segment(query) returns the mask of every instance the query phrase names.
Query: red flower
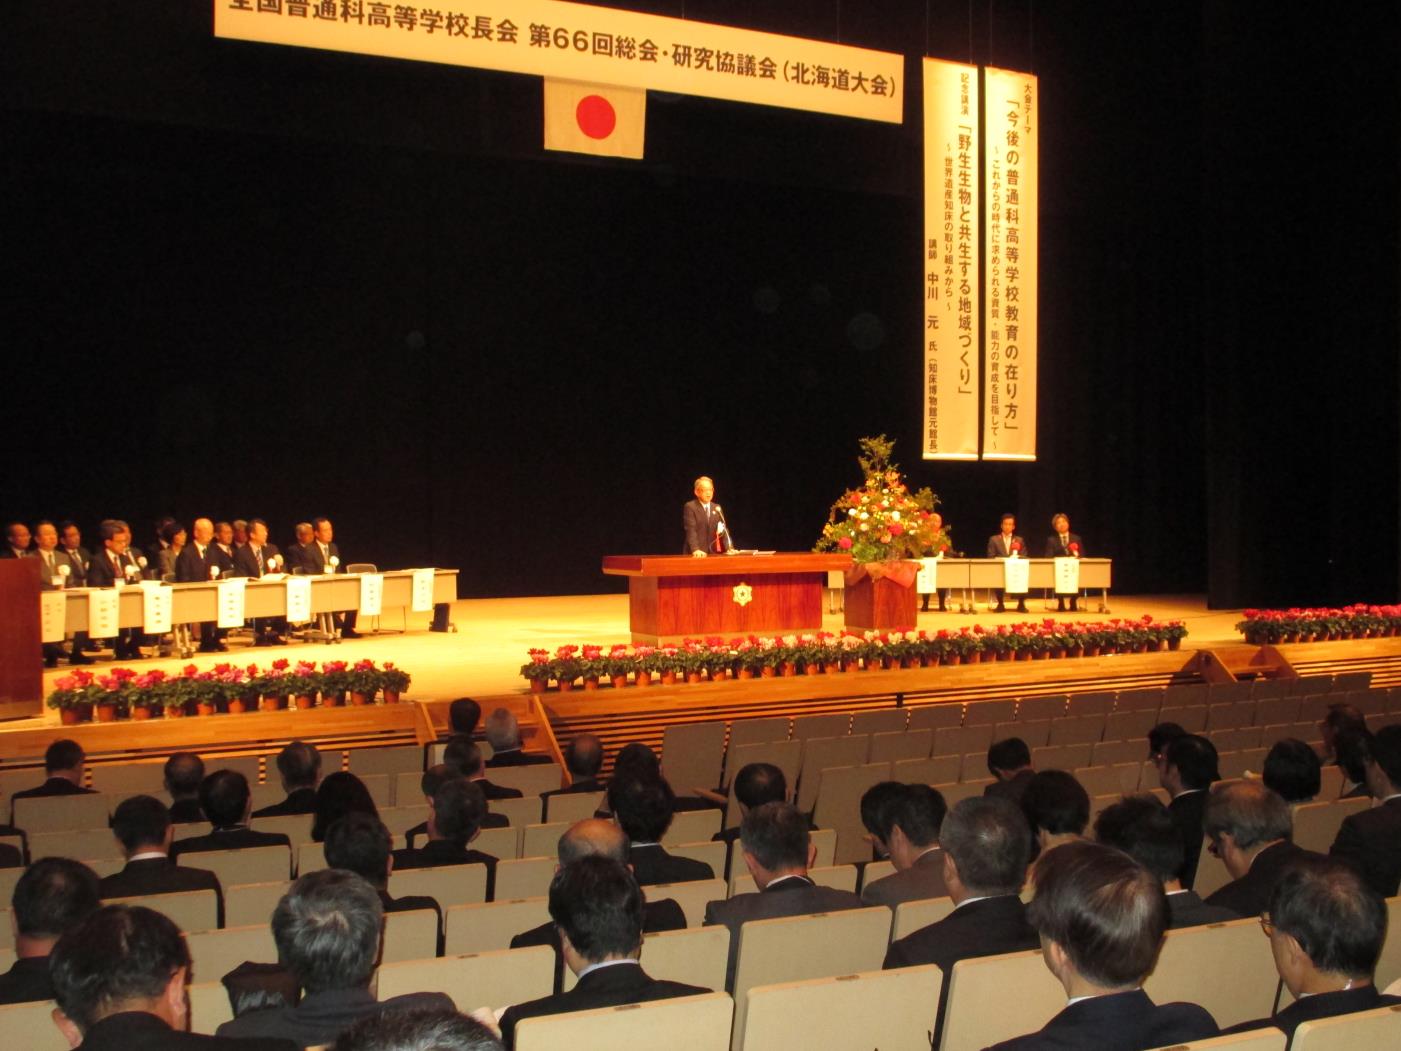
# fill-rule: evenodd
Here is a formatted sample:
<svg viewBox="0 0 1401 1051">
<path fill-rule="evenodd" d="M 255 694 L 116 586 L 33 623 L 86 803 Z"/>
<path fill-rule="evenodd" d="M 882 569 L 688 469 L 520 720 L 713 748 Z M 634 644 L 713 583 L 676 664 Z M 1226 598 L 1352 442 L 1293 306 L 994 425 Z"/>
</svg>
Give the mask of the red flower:
<svg viewBox="0 0 1401 1051">
<path fill-rule="evenodd" d="M 904 531 L 904 527 L 898 522 L 894 522 L 889 525 L 889 531 L 892 535 L 897 536 L 902 535 Z"/>
<path fill-rule="evenodd" d="M 1018 552 L 1022 550 L 1022 543 L 1018 540 L 1013 540 L 1011 547 L 1011 551 Z"/>
<path fill-rule="evenodd" d="M 838 547 L 844 550 L 849 550 L 853 545 L 852 537 L 846 536 L 841 536 L 838 541 Z"/>
<path fill-rule="evenodd" d="M 1078 554 L 1080 549 L 1078 543 L 1073 542 L 1069 544 L 1069 551 L 1073 554 Z"/>
</svg>

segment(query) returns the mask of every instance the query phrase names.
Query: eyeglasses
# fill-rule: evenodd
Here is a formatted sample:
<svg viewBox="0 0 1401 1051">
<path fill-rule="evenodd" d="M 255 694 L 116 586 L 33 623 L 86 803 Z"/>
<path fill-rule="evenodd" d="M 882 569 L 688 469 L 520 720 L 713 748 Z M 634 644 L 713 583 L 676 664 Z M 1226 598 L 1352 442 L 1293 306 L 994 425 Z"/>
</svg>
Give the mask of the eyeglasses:
<svg viewBox="0 0 1401 1051">
<path fill-rule="evenodd" d="M 1272 921 L 1270 916 L 1267 912 L 1260 915 L 1259 920 L 1262 929 L 1267 937 L 1272 935 L 1275 931 L 1275 926 Z"/>
<path fill-rule="evenodd" d="M 1220 850 L 1221 850 L 1219 841 L 1214 839 L 1207 840 L 1206 849 L 1212 857 L 1220 859 L 1221 855 Z"/>
</svg>

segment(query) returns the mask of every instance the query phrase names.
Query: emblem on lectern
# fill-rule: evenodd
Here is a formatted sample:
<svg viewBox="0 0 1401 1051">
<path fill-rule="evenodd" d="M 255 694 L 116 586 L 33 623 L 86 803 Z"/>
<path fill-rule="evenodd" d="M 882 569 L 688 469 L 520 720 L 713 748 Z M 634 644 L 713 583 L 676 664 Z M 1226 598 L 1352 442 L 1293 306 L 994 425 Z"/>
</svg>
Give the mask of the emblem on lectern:
<svg viewBox="0 0 1401 1051">
<path fill-rule="evenodd" d="M 734 603 L 741 606 L 745 606 L 751 602 L 753 597 L 752 587 L 744 583 L 741 583 L 734 586 L 733 591 L 733 599 Z"/>
</svg>

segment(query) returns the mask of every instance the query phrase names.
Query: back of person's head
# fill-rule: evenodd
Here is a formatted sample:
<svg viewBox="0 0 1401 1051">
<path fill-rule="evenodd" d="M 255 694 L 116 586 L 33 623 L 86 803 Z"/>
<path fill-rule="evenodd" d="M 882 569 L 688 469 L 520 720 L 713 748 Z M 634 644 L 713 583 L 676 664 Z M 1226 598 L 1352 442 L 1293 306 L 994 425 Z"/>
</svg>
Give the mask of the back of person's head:
<svg viewBox="0 0 1401 1051">
<path fill-rule="evenodd" d="M 630 856 L 630 844 L 627 834 L 614 822 L 599 818 L 590 818 L 572 824 L 560 837 L 557 843 L 557 857 L 562 866 L 584 857 L 601 856 L 626 864 Z"/>
<path fill-rule="evenodd" d="M 1177 768 L 1184 789 L 1208 789 L 1211 784 L 1220 779 L 1217 750 L 1210 740 L 1200 735 L 1186 734 L 1169 741 L 1163 754 L 1165 765 Z"/>
<path fill-rule="evenodd" d="M 892 827 L 899 827 L 911 845 L 918 848 L 930 847 L 938 843 L 941 827 L 949 810 L 943 795 L 936 789 L 926 784 L 916 783 L 903 786 L 903 790 L 893 801 L 891 812 Z"/>
<path fill-rule="evenodd" d="M 300 877 L 278 903 L 270 922 L 280 962 L 289 970 L 307 993 L 365 987 L 368 983 L 378 961 L 383 913 L 380 898 L 370 883 L 354 873 L 337 869 L 324 869 Z"/>
<path fill-rule="evenodd" d="M 1334 742 L 1334 753 L 1336 764 L 1343 772 L 1349 781 L 1355 785 L 1366 785 L 1366 765 L 1371 756 L 1372 734 L 1366 730 L 1346 729 L 1338 732 Z"/>
<path fill-rule="evenodd" d="M 61 739 L 51 743 L 45 751 L 45 770 L 48 775 L 77 770 L 85 761 L 85 751 L 76 741 Z"/>
<path fill-rule="evenodd" d="M 387 828 L 379 818 L 366 813 L 352 812 L 337 820 L 328 827 L 324 842 L 324 855 L 328 868 L 348 870 L 361 877 L 378 889 L 384 889 L 387 882 L 388 862 L 392 849 L 392 837 Z"/>
<path fill-rule="evenodd" d="M 329 827 L 342 817 L 350 813 L 363 813 L 378 817 L 378 809 L 364 782 L 353 773 L 338 771 L 325 778 L 317 788 L 312 828 L 313 841 L 322 843 Z"/>
<path fill-rule="evenodd" d="M 1305 802 L 1316 797 L 1321 789 L 1321 764 L 1313 748 L 1304 742 L 1294 738 L 1278 740 L 1271 748 L 1263 764 L 1262 779 L 1265 784 L 1280 795 L 1286 802 L 1295 803 Z"/>
<path fill-rule="evenodd" d="M 1186 858 L 1182 837 L 1169 811 L 1154 795 L 1134 795 L 1104 809 L 1095 820 L 1094 829 L 1096 841 L 1123 851 L 1131 856 L 1164 882 L 1179 879 Z"/>
<path fill-rule="evenodd" d="M 674 815 L 675 796 L 670 786 L 661 777 L 629 776 L 622 778 L 614 778 L 609 787 L 607 796 L 609 807 L 616 820 L 633 843 L 657 843 L 670 826 Z"/>
<path fill-rule="evenodd" d="M 894 808 L 897 801 L 904 793 L 905 785 L 901 782 L 891 780 L 877 783 L 866 790 L 863 794 L 859 805 L 862 824 L 868 833 L 888 846 Z"/>
<path fill-rule="evenodd" d="M 502 1051 L 503 1046 L 494 1034 L 482 1024 L 463 1014 L 445 1009 L 420 1009 L 407 1011 L 389 1011 L 363 1018 L 343 1031 L 334 1044 L 335 1051 Z"/>
<path fill-rule="evenodd" d="M 972 896 L 992 896 L 1018 893 L 1024 884 L 1030 857 L 1030 831 L 1025 816 L 1017 805 L 1008 800 L 992 797 L 971 797 L 958 802 L 944 819 L 939 835 L 940 845 L 956 866 L 959 878 Z"/>
<path fill-rule="evenodd" d="M 222 768 L 207 776 L 200 785 L 199 794 L 200 807 L 206 817 L 216 828 L 235 825 L 243 821 L 247 813 L 250 796 L 249 785 L 244 775 L 237 771 Z"/>
<path fill-rule="evenodd" d="M 650 747 L 640 742 L 633 742 L 623 747 L 615 759 L 613 778 L 618 779 L 628 776 L 660 777 L 660 764 L 656 755 Z"/>
<path fill-rule="evenodd" d="M 1029 779 L 1021 799 L 1021 806 L 1033 834 L 1043 832 L 1052 835 L 1081 835 L 1088 823 L 1090 803 L 1088 794 L 1082 785 L 1068 772 L 1059 770 L 1045 770 L 1037 773 Z"/>
<path fill-rule="evenodd" d="M 1401 789 L 1401 724 L 1391 724 L 1378 730 L 1371 740 L 1369 749 L 1371 759 L 1390 782 L 1394 788 Z"/>
<path fill-rule="evenodd" d="M 109 905 L 101 908 L 61 937 L 50 956 L 49 968 L 58 1008 L 82 1032 L 109 1015 L 128 1010 L 138 1010 L 158 1000 L 166 991 L 172 978 L 191 965 L 188 950 L 178 927 L 165 915 L 144 907 Z"/>
<path fill-rule="evenodd" d="M 123 800 L 113 813 L 112 824 L 113 833 L 128 854 L 135 853 L 141 848 L 164 848 L 166 832 L 171 826 L 170 811 L 160 800 L 148 795 L 138 795 Z"/>
<path fill-rule="evenodd" d="M 469 697 L 460 697 L 452 701 L 449 707 L 449 723 L 451 731 L 454 735 L 462 735 L 469 736 L 475 733 L 481 717 L 481 708 L 477 701 Z"/>
<path fill-rule="evenodd" d="M 457 768 L 446 763 L 440 763 L 426 769 L 420 779 L 421 791 L 425 798 L 430 799 L 434 796 L 439 786 L 449 780 L 462 778 L 466 776 Z"/>
<path fill-rule="evenodd" d="M 988 771 L 996 776 L 998 771 L 1009 772 L 1020 770 L 1031 765 L 1030 751 L 1025 741 L 1017 737 L 1012 737 L 994 742 L 989 748 L 986 759 Z"/>
<path fill-rule="evenodd" d="M 641 942 L 643 919 L 643 894 L 627 866 L 615 860 L 598 856 L 588 856 L 562 866 L 552 879 L 548 894 L 550 916 L 578 953 L 589 962 L 598 962 L 610 957 L 628 957 L 638 950 Z"/>
<path fill-rule="evenodd" d="M 435 791 L 432 804 L 434 823 L 438 836 L 446 840 L 464 845 L 476 834 L 486 816 L 487 806 L 485 797 L 479 785 L 462 778 L 455 778 L 444 782 Z"/>
<path fill-rule="evenodd" d="M 1388 917 L 1385 900 L 1350 867 L 1329 857 L 1301 859 L 1287 868 L 1272 891 L 1268 907 L 1268 919 L 1275 929 L 1294 938 L 1315 968 L 1322 972 L 1371 981 L 1386 937 Z"/>
<path fill-rule="evenodd" d="M 1049 852 L 1038 863 L 1035 895 L 1026 915 L 1043 939 L 1054 941 L 1064 950 L 1075 972 L 1095 985 L 1108 990 L 1140 985 L 1154 968 L 1168 922 L 1168 906 L 1161 880 L 1125 853 L 1091 841 L 1074 841 Z"/>
<path fill-rule="evenodd" d="M 100 905 L 99 877 L 87 866 L 71 859 L 48 857 L 34 862 L 25 870 L 16 883 L 12 895 L 13 921 L 17 934 L 36 939 L 54 939 L 62 936 L 96 912 Z"/>
<path fill-rule="evenodd" d="M 1168 744 L 1172 741 L 1187 734 L 1186 730 L 1180 725 L 1174 722 L 1163 722 L 1156 725 L 1149 730 L 1147 736 L 1150 758 L 1162 756 Z"/>
<path fill-rule="evenodd" d="M 735 777 L 733 785 L 734 796 L 741 805 L 748 809 L 770 802 L 781 802 L 787 799 L 786 778 L 781 768 L 773 764 L 761 762 L 746 764 Z"/>
<path fill-rule="evenodd" d="M 1244 852 L 1275 840 L 1291 838 L 1292 833 L 1292 815 L 1289 805 L 1276 793 L 1259 781 L 1241 781 L 1222 786 L 1212 792 L 1203 817 L 1203 833 L 1215 843 L 1222 834 L 1230 834 L 1236 846 Z"/>
<path fill-rule="evenodd" d="M 806 870 L 809 852 L 810 834 L 807 820 L 797 807 L 788 803 L 773 802 L 762 805 L 746 812 L 741 823 L 741 846 L 765 871 Z"/>
<path fill-rule="evenodd" d="M 1335 735 L 1343 730 L 1367 730 L 1365 715 L 1357 708 L 1349 703 L 1337 702 L 1329 705 L 1326 713 L 1319 726 L 1330 734 Z"/>
<path fill-rule="evenodd" d="M 495 752 L 519 748 L 521 743 L 517 718 L 513 712 L 505 708 L 497 708 L 488 717 L 485 727 L 485 736 Z"/>
<path fill-rule="evenodd" d="M 289 791 L 300 788 L 315 787 L 319 778 L 321 769 L 321 757 L 317 747 L 301 741 L 293 741 L 284 747 L 277 756 L 276 764 L 284 786 Z"/>
<path fill-rule="evenodd" d="M 593 734 L 580 734 L 571 739 L 565 747 L 564 754 L 566 768 L 573 777 L 589 779 L 596 778 L 603 765 L 604 751 L 601 740 Z"/>
<path fill-rule="evenodd" d="M 457 776 L 472 778 L 482 771 L 484 763 L 480 747 L 468 737 L 459 735 L 451 738 L 445 745 L 442 756 L 442 764 L 452 769 Z"/>
<path fill-rule="evenodd" d="M 171 754 L 164 765 L 164 784 L 173 799 L 192 798 L 196 797 L 201 783 L 205 775 L 205 764 L 199 755 L 188 751 Z"/>
</svg>

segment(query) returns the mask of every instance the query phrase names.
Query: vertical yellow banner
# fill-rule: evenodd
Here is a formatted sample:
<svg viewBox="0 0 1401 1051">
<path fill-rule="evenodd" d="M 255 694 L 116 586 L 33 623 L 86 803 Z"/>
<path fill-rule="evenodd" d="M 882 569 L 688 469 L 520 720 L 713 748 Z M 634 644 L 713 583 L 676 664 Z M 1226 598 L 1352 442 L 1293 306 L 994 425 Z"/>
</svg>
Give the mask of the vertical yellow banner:
<svg viewBox="0 0 1401 1051">
<path fill-rule="evenodd" d="M 989 460 L 1035 460 L 1037 407 L 1037 187 L 1038 181 L 1037 78 L 1030 74 L 987 68 L 984 79 L 985 187 L 987 210 L 985 233 L 986 287 L 984 321 L 986 329 L 982 456 Z"/>
<path fill-rule="evenodd" d="M 978 169 L 980 127 L 977 67 L 927 58 L 923 61 L 924 119 L 924 238 L 925 278 L 923 302 L 924 375 L 923 380 L 924 430 L 923 459 L 977 460 L 978 455 L 980 289 L 978 232 L 981 190 Z"/>
</svg>

